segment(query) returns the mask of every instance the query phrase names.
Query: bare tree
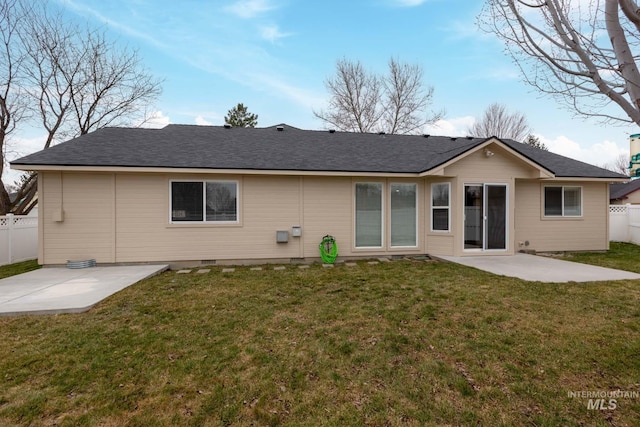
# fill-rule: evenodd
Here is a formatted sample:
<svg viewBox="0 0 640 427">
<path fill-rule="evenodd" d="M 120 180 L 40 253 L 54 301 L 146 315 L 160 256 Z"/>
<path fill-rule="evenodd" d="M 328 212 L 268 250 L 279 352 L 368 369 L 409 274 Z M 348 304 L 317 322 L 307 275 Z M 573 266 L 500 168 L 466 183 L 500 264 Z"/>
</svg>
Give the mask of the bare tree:
<svg viewBox="0 0 640 427">
<path fill-rule="evenodd" d="M 604 164 L 601 167 L 605 169 L 625 175 L 629 175 L 630 167 L 629 169 L 630 163 L 630 155 L 627 153 L 620 153 L 612 162 Z"/>
<path fill-rule="evenodd" d="M 382 125 L 384 129 L 388 129 L 388 133 L 412 134 L 421 131 L 426 124 L 432 124 L 441 119 L 444 115 L 443 111 L 432 113 L 429 117 L 426 112 L 433 99 L 434 88 L 430 86 L 425 88 L 422 81 L 424 72 L 420 66 L 401 63 L 392 58 L 389 62 L 389 75 L 382 79 L 382 85 L 385 102 L 382 117 Z"/>
<path fill-rule="evenodd" d="M 635 0 L 488 0 L 479 21 L 481 27 L 499 36 L 505 43 L 506 49 L 520 68 L 525 81 L 540 91 L 557 98 L 577 114 L 589 117 L 598 117 L 607 122 L 625 122 L 640 125 L 640 75 L 637 62 L 640 52 L 640 10 Z"/>
<path fill-rule="evenodd" d="M 509 113 L 504 105 L 497 103 L 492 103 L 485 111 L 481 119 L 477 121 L 467 130 L 469 134 L 478 137 L 487 137 L 495 136 L 501 138 L 512 139 L 522 143 L 532 131 L 524 114 L 517 112 Z"/>
<path fill-rule="evenodd" d="M 21 123 L 26 116 L 27 112 L 24 94 L 21 88 L 23 67 L 25 56 L 24 52 L 19 48 L 20 42 L 19 30 L 25 19 L 21 4 L 15 0 L 0 0 L 0 134 L 0 177 L 3 173 L 5 164 L 4 160 L 7 149 L 7 143 L 11 134 L 15 131 L 17 125 Z M 11 202 L 9 196 L 0 178 L 0 212 L 5 213 L 9 211 Z"/>
<path fill-rule="evenodd" d="M 428 112 L 433 96 L 434 87 L 425 87 L 423 83 L 423 71 L 420 66 L 402 63 L 392 58 L 389 62 L 389 74 L 380 76 L 365 70 L 360 61 L 339 60 L 336 65 L 336 75 L 326 80 L 325 85 L 330 94 L 329 107 L 326 111 L 314 111 L 314 115 L 329 125 L 343 131 L 356 132 L 383 132 L 391 134 L 407 134 L 420 132 L 425 125 L 433 123 L 442 118 L 443 112 Z"/>
<path fill-rule="evenodd" d="M 48 148 L 56 142 L 78 136 L 109 125 L 120 125 L 144 122 L 147 107 L 157 99 L 161 90 L 160 81 L 156 80 L 143 68 L 137 52 L 120 48 L 114 43 L 108 41 L 104 32 L 82 27 L 66 21 L 46 3 L 31 3 L 25 0 L 12 0 L 13 8 L 8 14 L 9 18 L 21 16 L 21 22 L 13 27 L 14 35 L 8 44 L 14 53 L 13 58 L 20 58 L 18 70 L 9 62 L 0 63 L 0 77 L 10 71 L 15 72 L 15 85 L 10 88 L 13 97 L 19 94 L 25 105 L 21 106 L 32 114 L 47 133 L 43 148 Z M 0 180 L 0 212 L 26 213 L 33 205 L 32 201 L 36 193 L 37 180 L 35 174 L 26 174 L 17 184 L 19 188 L 15 200 L 3 206 L 2 199 L 9 200 L 4 184 Z M 1 37 L 7 38 L 10 33 L 0 26 Z M 14 126 L 19 124 L 13 119 Z"/>
<path fill-rule="evenodd" d="M 353 62 L 343 59 L 336 63 L 336 76 L 326 80 L 325 85 L 330 94 L 328 111 L 314 111 L 314 115 L 330 125 L 334 126 L 339 130 L 354 132 L 372 132 L 379 121 L 381 116 L 380 107 L 380 86 L 378 77 L 366 71 L 359 61 Z"/>
</svg>

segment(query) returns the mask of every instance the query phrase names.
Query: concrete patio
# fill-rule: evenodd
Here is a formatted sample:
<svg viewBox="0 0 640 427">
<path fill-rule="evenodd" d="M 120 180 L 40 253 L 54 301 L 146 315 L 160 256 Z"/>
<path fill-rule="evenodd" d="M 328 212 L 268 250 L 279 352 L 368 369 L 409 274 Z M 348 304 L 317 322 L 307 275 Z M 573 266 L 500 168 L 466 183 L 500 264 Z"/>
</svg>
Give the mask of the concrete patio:
<svg viewBox="0 0 640 427">
<path fill-rule="evenodd" d="M 529 281 L 561 283 L 566 282 L 584 282 L 640 279 L 640 274 L 613 269 L 555 259 L 551 257 L 518 253 L 512 256 L 468 256 L 462 257 L 440 256 L 438 258 L 446 261 L 453 262 L 493 273 L 499 275 L 514 277 Z"/>
<path fill-rule="evenodd" d="M 79 269 L 57 268 L 44 268 L 0 280 L 0 316 L 34 314 L 76 313 L 86 311 L 105 298 L 139 281 L 160 273 L 168 268 L 168 265 L 138 265 L 134 266 L 117 266 L 95 267 Z"/>
</svg>

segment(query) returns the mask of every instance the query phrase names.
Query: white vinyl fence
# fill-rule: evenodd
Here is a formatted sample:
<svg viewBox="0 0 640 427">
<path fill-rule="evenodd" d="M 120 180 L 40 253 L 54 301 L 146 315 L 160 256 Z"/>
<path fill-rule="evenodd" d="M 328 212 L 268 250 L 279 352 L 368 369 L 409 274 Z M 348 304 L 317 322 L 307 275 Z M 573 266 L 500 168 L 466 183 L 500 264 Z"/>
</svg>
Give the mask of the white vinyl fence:
<svg viewBox="0 0 640 427">
<path fill-rule="evenodd" d="M 609 210 L 609 232 L 610 230 L 609 237 L 610 241 L 626 242 L 640 245 L 640 205 L 628 205 L 610 205 Z"/>
<path fill-rule="evenodd" d="M 4 265 L 37 258 L 38 254 L 38 216 L 16 216 L 9 214 L 5 216 L 0 216 L 0 265 Z"/>
</svg>

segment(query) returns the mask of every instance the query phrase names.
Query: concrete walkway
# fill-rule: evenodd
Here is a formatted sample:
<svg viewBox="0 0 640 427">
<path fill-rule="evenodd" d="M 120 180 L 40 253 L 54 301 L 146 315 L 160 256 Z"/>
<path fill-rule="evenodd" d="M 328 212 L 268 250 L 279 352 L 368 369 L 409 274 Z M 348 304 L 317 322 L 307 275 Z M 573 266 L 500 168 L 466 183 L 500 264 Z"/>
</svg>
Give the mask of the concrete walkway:
<svg viewBox="0 0 640 427">
<path fill-rule="evenodd" d="M 135 266 L 119 266 L 95 267 L 80 269 L 56 268 L 44 268 L 0 280 L 0 316 L 13 315 L 40 314 L 75 313 L 86 311 L 105 298 L 139 281 L 157 274 L 167 269 L 169 265 L 137 265 Z"/>
<path fill-rule="evenodd" d="M 499 275 L 519 278 L 528 281 L 551 282 L 557 283 L 562 282 L 583 282 L 640 279 L 640 274 L 556 259 L 547 257 L 519 253 L 513 256 L 475 256 L 461 257 L 439 256 L 440 259 L 472 267 Z"/>
</svg>

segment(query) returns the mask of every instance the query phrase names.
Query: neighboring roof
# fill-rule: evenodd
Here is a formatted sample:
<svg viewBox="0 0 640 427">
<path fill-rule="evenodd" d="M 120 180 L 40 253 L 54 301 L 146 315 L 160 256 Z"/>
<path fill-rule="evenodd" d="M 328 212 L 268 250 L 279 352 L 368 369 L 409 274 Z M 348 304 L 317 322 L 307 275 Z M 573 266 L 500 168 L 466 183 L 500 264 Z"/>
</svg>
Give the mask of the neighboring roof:
<svg viewBox="0 0 640 427">
<path fill-rule="evenodd" d="M 122 128 L 105 128 L 13 161 L 11 165 L 38 170 L 40 166 L 77 166 L 253 170 L 391 173 L 422 173 L 433 169 L 485 143 L 487 138 L 429 136 L 421 135 L 393 135 L 301 130 L 287 125 L 280 125 L 264 128 L 228 128 L 220 126 L 169 125 L 162 129 Z M 620 179 L 626 176 L 510 140 L 501 140 L 506 146 L 559 177 L 575 177 Z"/>
<path fill-rule="evenodd" d="M 627 195 L 639 189 L 640 189 L 640 179 L 636 179 L 627 183 L 615 184 L 610 184 L 610 200 L 614 200 L 626 198 Z"/>
</svg>

